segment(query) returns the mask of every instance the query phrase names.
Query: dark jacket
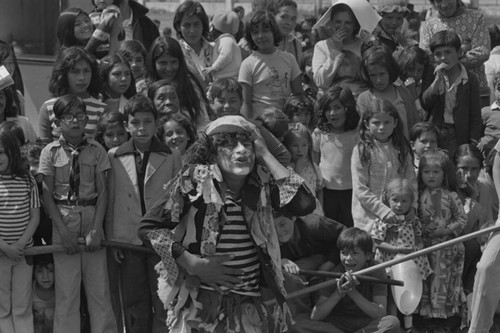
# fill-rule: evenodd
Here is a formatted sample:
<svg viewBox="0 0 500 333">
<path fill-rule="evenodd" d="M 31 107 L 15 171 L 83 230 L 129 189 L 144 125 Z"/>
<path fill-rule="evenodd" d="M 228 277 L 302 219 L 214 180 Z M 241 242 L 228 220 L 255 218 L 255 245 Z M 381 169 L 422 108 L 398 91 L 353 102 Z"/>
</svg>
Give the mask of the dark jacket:
<svg viewBox="0 0 500 333">
<path fill-rule="evenodd" d="M 133 39 L 142 42 L 147 51 L 149 49 L 152 43 L 159 35 L 158 29 L 156 25 L 150 18 L 145 15 L 149 11 L 147 8 L 133 0 L 129 0 L 129 4 L 130 8 L 133 13 L 133 20 L 132 24 L 133 28 Z"/>
</svg>

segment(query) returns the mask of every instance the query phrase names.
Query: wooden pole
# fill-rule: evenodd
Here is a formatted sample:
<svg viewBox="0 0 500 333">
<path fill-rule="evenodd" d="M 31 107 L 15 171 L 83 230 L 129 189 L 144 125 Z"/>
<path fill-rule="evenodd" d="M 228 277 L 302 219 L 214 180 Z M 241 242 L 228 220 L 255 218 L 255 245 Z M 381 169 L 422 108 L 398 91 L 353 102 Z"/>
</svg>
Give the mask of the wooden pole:
<svg viewBox="0 0 500 333">
<path fill-rule="evenodd" d="M 148 248 L 142 246 L 129 244 L 115 241 L 101 240 L 101 247 L 110 247 L 127 250 L 146 253 L 154 253 L 154 251 Z M 65 252 L 63 245 L 48 245 L 44 246 L 36 246 L 24 249 L 24 255 L 29 256 L 52 253 Z"/>
<path fill-rule="evenodd" d="M 491 227 L 487 228 L 465 235 L 456 238 L 439 244 L 434 245 L 399 258 L 398 258 L 369 267 L 353 273 L 355 276 L 367 274 L 377 270 L 398 264 L 405 261 L 419 257 L 443 248 L 475 238 L 484 234 L 500 231 L 500 225 L 496 225 Z M 337 282 L 335 278 L 331 280 L 327 281 L 290 293 L 286 296 L 286 300 L 291 299 L 328 287 L 335 285 Z M 272 299 L 265 302 L 266 306 L 273 305 L 276 301 L 276 299 Z"/>
<path fill-rule="evenodd" d="M 361 281 L 366 281 L 383 284 L 400 286 L 404 286 L 404 281 L 389 279 L 379 279 L 371 276 L 361 275 L 356 275 L 357 279 Z M 300 270 L 299 274 L 322 277 L 339 278 L 344 274 L 339 272 L 320 271 L 304 270 Z"/>
</svg>

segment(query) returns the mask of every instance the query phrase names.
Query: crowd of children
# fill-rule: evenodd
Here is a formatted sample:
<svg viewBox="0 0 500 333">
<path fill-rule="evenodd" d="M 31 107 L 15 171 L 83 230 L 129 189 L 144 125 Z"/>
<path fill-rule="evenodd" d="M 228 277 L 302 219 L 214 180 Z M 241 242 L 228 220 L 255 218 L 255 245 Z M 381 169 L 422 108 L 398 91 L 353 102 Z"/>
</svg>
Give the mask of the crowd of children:
<svg viewBox="0 0 500 333">
<path fill-rule="evenodd" d="M 498 199 L 494 183 L 499 183 L 498 162 L 500 131 L 500 74 L 492 75 L 493 105 L 484 105 L 480 81 L 462 60 L 470 41 L 447 29 L 426 36 L 424 49 L 407 34 L 409 11 L 403 0 L 379 0 L 376 10 L 363 0 L 339 0 L 318 20 L 308 18 L 297 26 L 298 8 L 294 0 L 280 0 L 241 19 L 240 11 L 216 13 L 210 20 L 200 2 L 187 0 L 178 7 L 172 25 L 179 40 L 166 36 L 149 40 L 145 20 L 142 40 L 132 29 L 130 19 L 121 16 L 136 5 L 133 0 L 100 0 L 91 16 L 76 7 L 62 12 L 57 23 L 58 48 L 48 90 L 52 96 L 40 108 L 38 137 L 24 114 L 22 79 L 11 46 L 0 42 L 1 75 L 0 108 L 0 332 L 54 333 L 79 332 L 269 332 L 275 330 L 298 332 L 457 332 L 466 328 L 480 302 L 474 292 L 476 269 L 487 238 L 472 239 L 413 259 L 423 294 L 411 321 L 402 321 L 390 290 L 384 283 L 391 274 L 391 267 L 370 272 L 371 281 L 352 273 L 484 228 L 498 218 Z M 323 281 L 325 275 L 338 273 L 338 284 L 284 302 L 284 295 Z M 31 245 L 61 245 L 64 251 L 32 257 L 24 254 Z M 263 301 L 275 297 L 278 305 L 273 309 Z M 104 248 L 102 240 L 115 241 L 115 247 Z"/>
</svg>

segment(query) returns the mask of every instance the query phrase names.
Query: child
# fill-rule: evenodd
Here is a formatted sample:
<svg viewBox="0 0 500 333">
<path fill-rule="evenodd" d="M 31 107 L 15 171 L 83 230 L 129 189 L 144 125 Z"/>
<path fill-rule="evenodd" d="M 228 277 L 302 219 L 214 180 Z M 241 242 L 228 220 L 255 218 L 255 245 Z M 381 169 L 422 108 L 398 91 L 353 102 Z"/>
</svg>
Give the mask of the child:
<svg viewBox="0 0 500 333">
<path fill-rule="evenodd" d="M 355 100 L 348 88 L 332 87 L 326 91 L 316 104 L 315 114 L 318 119 L 318 125 L 312 134 L 313 142 L 313 161 L 319 165 L 325 186 L 323 190 L 323 197 L 325 216 L 341 223 L 348 227 L 354 226 L 351 212 L 352 192 L 351 161 L 352 152 L 359 139 L 357 128 L 360 118 L 356 109 Z"/>
<path fill-rule="evenodd" d="M 377 2 L 377 9 L 378 13 L 381 17 L 377 27 L 373 33 L 390 52 L 392 54 L 397 48 L 406 46 L 408 42 L 403 35 L 401 29 L 403 25 L 405 17 L 409 12 L 406 1 L 401 0 L 383 0 Z"/>
<path fill-rule="evenodd" d="M 352 155 L 351 166 L 353 187 L 352 214 L 354 221 L 354 225 L 371 233 L 374 222 L 379 219 L 386 223 L 397 223 L 397 216 L 388 206 L 383 203 L 383 191 L 390 179 L 397 177 L 406 178 L 416 189 L 416 179 L 414 169 L 412 164 L 413 160 L 411 148 L 403 133 L 403 126 L 397 110 L 388 100 L 373 98 L 370 108 L 363 113 L 360 123 L 360 142 L 355 148 Z"/>
<path fill-rule="evenodd" d="M 280 32 L 282 39 L 278 46 L 281 51 L 291 53 L 295 58 L 298 64 L 301 60 L 302 56 L 302 46 L 300 41 L 296 38 L 294 34 L 298 13 L 298 7 L 296 2 L 292 0 L 281 0 L 274 3 L 270 3 L 268 10 L 273 14 Z"/>
<path fill-rule="evenodd" d="M 12 85 L 0 90 L 0 124 L 7 122 L 13 122 L 22 129 L 23 134 L 25 138 L 25 142 L 35 143 L 37 139 L 37 136 L 28 118 L 24 116 L 19 115 L 19 110 L 15 103 L 17 93 Z"/>
<path fill-rule="evenodd" d="M 361 93 L 357 100 L 358 108 L 361 114 L 365 113 L 371 106 L 372 101 L 375 97 L 384 99 L 390 102 L 396 109 L 401 120 L 403 131 L 405 138 L 409 138 L 409 129 L 416 123 L 418 118 L 414 99 L 408 90 L 405 87 L 393 85 L 399 75 L 399 70 L 397 65 L 392 56 L 385 47 L 380 45 L 372 47 L 365 51 L 361 64 L 361 77 L 370 87 L 370 89 Z"/>
<path fill-rule="evenodd" d="M 213 111 L 218 118 L 229 115 L 240 115 L 241 109 L 243 102 L 242 91 L 242 87 L 236 80 L 229 78 L 223 78 L 215 81 L 210 87 L 208 91 L 208 95 Z M 283 165 L 288 166 L 290 163 L 290 154 L 284 145 L 264 126 L 257 122 L 256 124 L 260 134 L 266 143 L 266 145 L 276 159 Z"/>
<path fill-rule="evenodd" d="M 410 133 L 410 142 L 414 155 L 414 159 L 413 163 L 415 167 L 415 173 L 418 174 L 418 169 L 420 158 L 422 154 L 429 150 L 436 149 L 439 145 L 439 132 L 436 126 L 429 122 L 418 122 L 411 128 Z"/>
<path fill-rule="evenodd" d="M 336 246 L 331 245 L 336 243 L 339 235 L 345 228 L 342 224 L 324 217 L 317 216 L 313 219 L 305 219 L 290 215 L 287 211 L 282 209 L 273 213 L 273 220 L 280 246 L 282 268 L 285 274 L 285 287 L 288 293 L 298 290 L 304 286 L 296 279 L 311 281 L 300 274 L 299 279 L 300 270 L 308 270 L 331 271 L 340 261 L 340 253 Z M 310 295 L 288 301 L 293 316 L 305 312 L 310 313 L 312 306 L 312 301 Z"/>
<path fill-rule="evenodd" d="M 111 149 L 119 146 L 125 142 L 129 139 L 129 135 L 125 128 L 126 118 L 123 113 L 117 112 L 111 112 L 103 115 L 98 124 L 96 137 L 96 141 L 100 143 L 107 151 Z"/>
<path fill-rule="evenodd" d="M 389 206 L 396 215 L 398 220 L 397 223 L 388 224 L 379 219 L 375 222 L 371 234 L 376 246 L 375 261 L 380 262 L 386 262 L 393 259 L 398 254 L 408 254 L 423 248 L 422 235 L 422 227 L 420 222 L 414 211 L 412 205 L 415 200 L 415 190 L 408 180 L 400 178 L 393 178 L 386 186 L 383 196 L 383 201 L 385 205 Z M 419 268 L 421 278 L 424 280 L 432 273 L 429 262 L 426 256 L 422 256 L 413 259 Z M 385 270 L 390 274 L 390 267 Z"/>
<path fill-rule="evenodd" d="M 178 114 L 174 114 L 163 124 L 164 138 L 166 144 L 172 149 L 178 150 L 180 154 L 182 159 L 184 159 L 186 150 L 192 145 L 197 138 L 195 129 L 189 120 L 189 119 L 182 115 Z"/>
<path fill-rule="evenodd" d="M 137 93 L 134 79 L 131 73 L 131 69 L 128 62 L 124 57 L 114 54 L 116 55 L 107 56 L 102 59 L 99 65 L 99 74 L 103 84 L 102 97 L 102 101 L 107 105 L 106 112 L 110 112 L 117 111 L 123 113 L 123 108 L 127 100 Z"/>
<path fill-rule="evenodd" d="M 318 88 L 314 80 L 314 75 L 312 71 L 312 64 L 313 50 L 309 49 L 305 51 L 299 63 L 299 68 L 302 74 L 302 86 L 305 94 L 312 102 L 316 101 L 317 96 L 318 92 Z"/>
<path fill-rule="evenodd" d="M 471 74 L 460 62 L 461 52 L 461 42 L 459 37 L 454 31 L 443 30 L 434 34 L 430 41 L 430 48 L 436 63 L 435 78 L 431 85 L 425 90 L 422 96 L 422 107 L 430 114 L 430 120 L 440 129 L 442 147 L 452 156 L 459 145 L 467 143 L 477 144 L 480 138 L 481 130 L 481 112 L 479 86 L 476 76 Z"/>
<path fill-rule="evenodd" d="M 85 288 L 93 332 L 117 332 L 115 319 L 111 308 L 105 250 L 100 248 L 100 242 L 103 237 L 102 226 L 107 200 L 106 178 L 105 173 L 109 168 L 109 162 L 104 148 L 92 139 L 85 137 L 84 133 L 88 118 L 84 101 L 73 95 L 63 95 L 55 102 L 53 110 L 56 125 L 60 127 L 62 133 L 60 139 L 47 145 L 42 151 L 40 159 L 39 173 L 43 174 L 43 196 L 45 208 L 53 222 L 53 245 L 63 245 L 66 253 L 54 253 L 56 304 L 54 318 L 54 332 L 78 332 L 80 328 L 80 286 L 82 281 Z M 81 251 L 82 244 L 85 251 Z"/>
<path fill-rule="evenodd" d="M 284 136 L 283 143 L 291 154 L 291 160 L 294 171 L 303 178 L 306 184 L 316 198 L 316 208 L 313 213 L 317 215 L 324 216 L 322 205 L 323 199 L 322 193 L 323 183 L 323 178 L 318 166 L 313 162 L 312 155 L 312 137 L 307 127 L 300 123 L 290 123 L 288 132 Z"/>
<path fill-rule="evenodd" d="M 137 93 L 140 93 L 146 95 L 147 87 L 146 80 L 146 74 L 145 61 L 147 56 L 147 52 L 143 45 L 140 41 L 134 40 L 126 40 L 121 44 L 119 49 L 117 50 L 117 54 L 123 56 L 128 62 L 135 82 L 136 88 Z"/>
<path fill-rule="evenodd" d="M 80 97 L 86 105 L 86 115 L 88 118 L 85 129 L 85 133 L 88 138 L 93 138 L 95 134 L 98 121 L 105 109 L 106 105 L 97 99 L 101 89 L 101 84 L 96 60 L 86 51 L 78 47 L 71 47 L 61 50 L 56 60 L 49 85 L 49 90 L 54 98 L 50 99 L 42 104 L 39 114 L 39 129 L 40 139 L 45 143 L 49 143 L 55 140 L 58 140 L 61 135 L 61 130 L 56 121 L 53 110 L 54 104 L 61 95 L 70 94 Z"/>
<path fill-rule="evenodd" d="M 259 10 L 253 15 L 248 24 L 246 39 L 254 52 L 244 60 L 241 66 L 238 81 L 243 85 L 243 106 L 240 113 L 250 119 L 257 119 L 264 110 L 275 109 L 282 110 L 285 100 L 290 94 L 299 95 L 303 93 L 300 76 L 300 71 L 296 59 L 290 54 L 276 48 L 282 38 L 275 19 L 271 13 L 264 10 Z"/>
<path fill-rule="evenodd" d="M 33 269 L 32 265 L 28 264 L 24 256 L 24 249 L 33 245 L 32 237 L 39 223 L 39 210 L 40 204 L 36 182 L 22 163 L 19 143 L 14 134 L 4 129 L 0 134 L 0 202 L 3 202 L 0 206 L 0 276 L 1 290 L 0 295 L 1 299 L 0 306 L 0 332 L 16 332 L 33 331 L 32 296 L 32 284 Z"/>
<path fill-rule="evenodd" d="M 193 122 L 198 130 L 203 130 L 210 121 L 209 112 L 211 113 L 207 100 L 203 93 L 203 89 L 201 85 L 194 75 L 188 70 L 181 47 L 175 39 L 158 37 L 153 43 L 149 51 L 147 58 L 148 78 L 150 82 L 154 82 L 163 79 L 175 84 L 176 88 L 183 94 L 178 94 L 180 104 L 183 110 L 188 113 L 189 117 Z"/>
<path fill-rule="evenodd" d="M 227 11 L 229 12 L 218 13 L 214 16 L 211 23 L 212 31 L 212 37 L 215 43 L 210 67 L 204 69 L 202 73 L 206 76 L 212 75 L 214 81 L 219 78 L 232 78 L 237 79 L 242 60 L 241 53 L 234 36 L 238 32 L 239 22 L 238 15 L 232 11 Z"/>
<path fill-rule="evenodd" d="M 16 56 L 12 46 L 0 40 L 0 65 L 5 66 L 8 72 L 14 81 L 14 87 L 16 94 L 14 98 L 14 102 L 18 109 L 20 115 L 25 115 L 24 100 L 24 89 L 23 82 L 20 69 L 19 68 Z"/>
<path fill-rule="evenodd" d="M 493 149 L 498 141 L 500 137 L 500 111 L 500 88 L 500 71 L 493 77 L 493 82 L 495 101 L 489 107 L 485 107 L 481 109 L 482 126 L 484 129 L 484 135 L 480 139 L 478 146 L 486 157 Z"/>
<path fill-rule="evenodd" d="M 303 95 L 300 96 L 292 96 L 287 99 L 283 108 L 283 112 L 285 113 L 291 123 L 300 123 L 307 127 L 311 132 L 314 128 L 315 123 L 314 114 L 314 106 L 310 99 Z"/>
<path fill-rule="evenodd" d="M 45 254 L 43 255 L 38 255 L 33 257 L 34 265 L 33 298 L 34 333 L 53 333 L 53 328 L 55 301 L 54 276 L 54 266 L 52 254 Z"/>
<path fill-rule="evenodd" d="M 311 320 L 297 320 L 295 327 L 297 332 L 400 332 L 400 324 L 396 316 L 386 316 L 387 296 L 387 285 L 363 281 L 359 281 L 351 274 L 373 265 L 373 242 L 369 233 L 354 226 L 343 231 L 338 238 L 336 244 L 340 254 L 340 264 L 334 268 L 334 272 L 345 273 L 335 287 L 320 289 L 320 296 L 311 314 Z M 384 270 L 380 269 L 369 275 L 384 280 L 387 276 Z"/>
<path fill-rule="evenodd" d="M 446 152 L 442 150 L 431 150 L 421 155 L 418 178 L 419 186 L 419 200 L 418 215 L 421 220 L 424 246 L 428 247 L 451 239 L 460 235 L 466 224 L 467 220 L 462 204 L 456 192 L 456 175 L 453 164 Z M 437 322 L 433 318 L 445 318 L 447 326 L 455 325 L 457 318 L 460 323 L 460 316 L 467 315 L 464 307 L 465 297 L 462 285 L 462 276 L 464 264 L 464 245 L 460 243 L 430 253 L 428 257 L 435 275 L 425 283 L 420 308 L 420 315 L 426 319 L 426 323 L 431 326 Z"/>
<path fill-rule="evenodd" d="M 112 149 L 108 152 L 111 165 L 109 180 L 109 200 L 106 216 L 106 237 L 112 240 L 135 245 L 142 245 L 142 241 L 137 237 L 137 232 L 141 218 L 152 206 L 158 199 L 158 193 L 164 192 L 164 185 L 177 174 L 181 167 L 181 159 L 179 151 L 171 149 L 155 137 L 158 124 L 158 114 L 153 105 L 146 96 L 136 95 L 128 101 L 125 106 L 126 128 L 132 138 L 117 148 Z M 126 250 L 113 249 L 113 258 L 119 264 L 117 273 L 120 277 L 121 294 L 123 302 L 124 320 L 127 331 L 148 332 L 153 324 L 153 332 L 165 326 L 166 313 L 157 295 L 155 282 L 157 277 L 154 267 L 159 261 L 159 256 Z"/>
<path fill-rule="evenodd" d="M 359 74 L 359 70 L 361 62 L 360 58 L 353 52 L 349 50 L 342 50 L 340 54 L 336 57 L 334 62 L 332 80 L 330 84 L 331 87 L 335 86 L 339 86 L 350 89 L 355 99 L 363 92 L 369 88 L 361 79 Z"/>
</svg>

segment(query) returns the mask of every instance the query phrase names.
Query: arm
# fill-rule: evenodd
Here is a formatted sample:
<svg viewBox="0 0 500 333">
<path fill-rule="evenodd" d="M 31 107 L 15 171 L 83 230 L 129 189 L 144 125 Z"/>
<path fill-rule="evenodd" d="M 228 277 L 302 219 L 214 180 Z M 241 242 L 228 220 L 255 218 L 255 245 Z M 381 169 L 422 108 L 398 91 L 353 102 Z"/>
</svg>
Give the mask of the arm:
<svg viewBox="0 0 500 333">
<path fill-rule="evenodd" d="M 14 244 L 17 244 L 19 248 L 23 249 L 26 245 L 31 239 L 37 228 L 39 224 L 40 216 L 40 203 L 38 189 L 35 180 L 31 176 L 32 185 L 30 193 L 30 218 L 27 226 L 23 234 L 19 240 Z"/>
<path fill-rule="evenodd" d="M 219 41 L 219 54 L 217 58 L 213 61 L 211 66 L 209 67 L 213 71 L 219 71 L 230 63 L 232 59 L 232 53 L 231 55 L 233 41 L 231 37 L 227 36 L 222 38 Z"/>
<path fill-rule="evenodd" d="M 355 288 L 347 294 L 353 301 L 364 313 L 370 317 L 375 319 L 380 318 L 386 315 L 387 296 L 374 296 L 372 302 L 364 297 Z"/>
<path fill-rule="evenodd" d="M 471 37 L 472 49 L 466 52 L 464 56 L 461 61 L 466 67 L 477 66 L 482 64 L 487 61 L 490 55 L 490 41 L 488 29 L 487 30 L 488 25 L 485 21 L 485 17 L 481 14 L 478 19 L 477 23 L 475 24 L 477 28 L 474 31 Z"/>
<path fill-rule="evenodd" d="M 47 103 L 44 103 L 41 108 L 39 114 L 39 130 L 40 138 L 45 144 L 48 143 L 52 142 L 52 131 L 51 122 L 49 118 L 48 110 L 46 104 Z"/>
<path fill-rule="evenodd" d="M 106 211 L 108 196 L 106 184 L 106 171 L 101 171 L 96 173 L 96 189 L 98 194 L 98 200 L 96 206 L 94 218 L 94 223 L 91 231 L 87 237 L 87 244 L 89 252 L 94 252 L 100 248 L 100 244 L 103 237 L 103 224 L 104 218 Z"/>
<path fill-rule="evenodd" d="M 337 288 L 335 288 L 334 292 L 328 297 L 321 295 L 318 300 L 311 313 L 311 320 L 318 321 L 322 320 L 329 315 L 338 303 L 343 297 L 339 292 Z"/>
<path fill-rule="evenodd" d="M 445 228 L 445 232 L 449 234 L 453 233 L 455 236 L 459 236 L 467 223 L 467 216 L 464 211 L 462 202 L 458 196 L 456 192 L 450 192 L 450 198 L 451 202 L 450 204 L 452 219 L 451 223 Z"/>
<path fill-rule="evenodd" d="M 270 152 L 283 166 L 290 166 L 291 157 L 290 153 L 282 143 L 268 130 L 263 126 L 257 126 L 258 130 Z"/>
<path fill-rule="evenodd" d="M 337 60 L 337 65 L 335 60 L 342 55 L 338 50 L 332 48 L 331 49 L 327 39 L 324 45 L 322 42 L 317 43 L 314 48 L 312 63 L 313 78 L 317 86 L 321 89 L 326 90 L 331 84 L 339 65 L 340 61 Z"/>
<path fill-rule="evenodd" d="M 249 84 L 240 82 L 242 86 L 243 90 L 243 104 L 241 108 L 241 114 L 247 118 L 249 119 L 253 119 L 252 104 L 252 88 Z"/>
</svg>

